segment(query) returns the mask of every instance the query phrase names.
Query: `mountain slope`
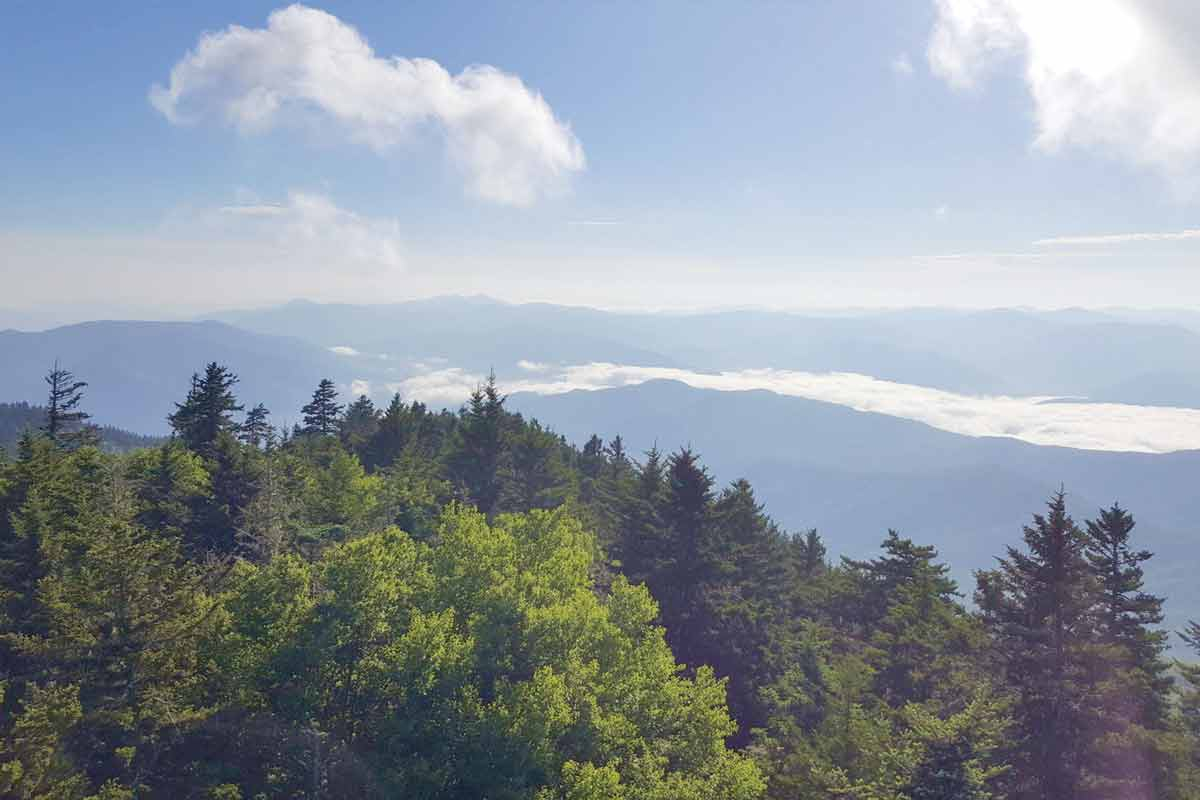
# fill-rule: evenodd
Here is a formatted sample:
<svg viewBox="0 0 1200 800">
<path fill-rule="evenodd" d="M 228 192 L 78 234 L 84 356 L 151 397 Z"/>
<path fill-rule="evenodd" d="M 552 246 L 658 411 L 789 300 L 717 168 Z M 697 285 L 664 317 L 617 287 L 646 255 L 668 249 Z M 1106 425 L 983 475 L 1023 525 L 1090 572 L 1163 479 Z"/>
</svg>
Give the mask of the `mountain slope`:
<svg viewBox="0 0 1200 800">
<path fill-rule="evenodd" d="M 334 354 L 300 341 L 246 332 L 222 323 L 98 321 L 29 333 L 9 330 L 0 332 L 0 360 L 6 376 L 1 401 L 45 402 L 44 376 L 56 360 L 87 383 L 85 406 L 95 419 L 138 433 L 161 434 L 167 431 L 166 414 L 186 395 L 191 375 L 213 359 L 227 365 L 242 378 L 236 392 L 245 404 L 264 402 L 276 413 L 276 423 L 298 418 L 298 410 L 318 381 L 325 376 L 347 382 L 358 375 Z"/>
<path fill-rule="evenodd" d="M 595 361 L 719 371 L 763 367 L 821 372 L 841 371 L 966 393 L 1085 396 L 1095 400 L 1200 406 L 1200 332 L 1156 318 L 1135 319 L 1082 310 L 1051 312 L 1000 310 L 972 312 L 943 310 L 892 311 L 831 315 L 754 311 L 655 314 L 614 312 L 537 303 L 513 305 L 481 298 L 447 297 L 389 305 L 359 306 L 299 302 L 276 308 L 221 313 L 214 316 L 253 331 L 298 337 L 323 346 L 343 344 L 362 350 L 416 358 L 443 357 L 454 365 L 481 372 L 492 366 L 502 375 L 520 359 L 573 364 Z"/>
<path fill-rule="evenodd" d="M 1158 553 L 1149 571 L 1154 589 L 1169 595 L 1175 625 L 1200 612 L 1200 593 L 1194 582 L 1196 534 L 1194 520 L 1200 519 L 1200 500 L 1193 488 L 1200 479 L 1200 451 L 1161 455 L 1085 451 L 1032 445 L 1010 439 L 968 437 L 937 430 L 924 424 L 766 392 L 724 392 L 699 390 L 675 382 L 657 381 L 636 386 L 550 396 L 519 394 L 510 397 L 510 407 L 537 418 L 578 443 L 595 433 L 607 438 L 620 433 L 633 453 L 655 446 L 668 451 L 687 444 L 699 452 L 721 483 L 746 476 L 773 517 L 790 529 L 818 528 L 828 539 L 831 552 L 860 556 L 873 551 L 890 527 L 938 548 L 969 592 L 971 570 L 990 567 L 1052 492 L 1065 485 L 1073 513 L 1081 520 L 1117 500 L 1137 516 L 1142 544 Z"/>
</svg>

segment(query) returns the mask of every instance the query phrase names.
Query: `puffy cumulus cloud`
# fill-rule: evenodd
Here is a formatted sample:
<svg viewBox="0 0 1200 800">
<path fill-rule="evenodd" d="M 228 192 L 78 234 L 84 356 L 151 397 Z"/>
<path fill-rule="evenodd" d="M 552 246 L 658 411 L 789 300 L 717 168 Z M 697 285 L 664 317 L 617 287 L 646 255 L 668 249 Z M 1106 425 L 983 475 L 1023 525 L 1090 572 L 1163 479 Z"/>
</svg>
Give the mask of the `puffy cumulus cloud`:
<svg viewBox="0 0 1200 800">
<path fill-rule="evenodd" d="M 1036 444 L 1105 451 L 1161 452 L 1200 448 L 1200 410 L 1063 400 L 1047 397 L 969 396 L 921 386 L 897 383 L 854 373 L 813 373 L 785 370 L 765 369 L 704 373 L 674 368 L 630 366 L 601 362 L 566 367 L 536 380 L 499 381 L 502 391 L 553 394 L 577 390 L 596 390 L 638 384 L 657 379 L 675 380 L 697 388 L 724 391 L 766 390 L 782 395 L 829 402 L 858 410 L 915 420 L 946 431 L 976 437 L 993 436 L 1014 438 Z M 390 387 L 406 395 L 432 403 L 461 404 L 484 377 L 450 367 L 415 376 Z"/>
<path fill-rule="evenodd" d="M 487 65 L 470 66 L 455 76 L 431 59 L 377 56 L 359 31 L 330 14 L 299 4 L 271 12 L 265 28 L 251 29 L 235 25 L 201 37 L 195 47 L 172 68 L 168 84 L 152 86 L 149 101 L 171 122 L 179 124 L 217 118 L 244 134 L 257 134 L 289 121 L 331 123 L 351 139 L 384 154 L 412 138 L 415 128 L 431 124 L 443 131 L 448 157 L 464 171 L 469 191 L 484 199 L 504 204 L 527 205 L 586 166 L 582 146 L 566 124 L 559 120 L 540 94 L 528 88 L 520 78 Z"/>
<path fill-rule="evenodd" d="M 370 382 L 364 379 L 353 379 L 349 386 L 351 396 L 356 398 L 362 396 L 371 396 L 371 386 Z"/>
<path fill-rule="evenodd" d="M 1174 177 L 1183 177 L 1200 161 L 1200 50 L 1194 46 L 1200 31 L 1200 4 L 1186 0 L 936 0 L 937 17 L 926 54 L 932 71 L 957 88 L 974 87 L 1001 62 L 1013 58 L 1023 63 L 1025 80 L 1034 101 L 1037 130 L 1035 145 L 1046 152 L 1072 146 L 1104 151 L 1129 161 L 1157 168 Z"/>
</svg>

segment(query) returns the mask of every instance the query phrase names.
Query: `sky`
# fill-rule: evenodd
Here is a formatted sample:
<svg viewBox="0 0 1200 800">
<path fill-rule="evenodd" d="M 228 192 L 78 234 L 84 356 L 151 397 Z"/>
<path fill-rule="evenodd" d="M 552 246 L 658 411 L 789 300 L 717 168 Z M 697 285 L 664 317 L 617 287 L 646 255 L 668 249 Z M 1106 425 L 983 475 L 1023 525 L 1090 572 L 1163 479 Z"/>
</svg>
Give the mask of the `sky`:
<svg viewBox="0 0 1200 800">
<path fill-rule="evenodd" d="M 12 313 L 172 317 L 291 301 L 387 302 L 451 293 L 618 308 L 1004 306 L 1200 306 L 1200 47 L 1200 6 L 1190 0 L 816 0 L 810 2 L 400 3 L 332 2 L 304 7 L 251 1 L 149 4 L 8 0 L 0 42 L 0 308 Z"/>
</svg>

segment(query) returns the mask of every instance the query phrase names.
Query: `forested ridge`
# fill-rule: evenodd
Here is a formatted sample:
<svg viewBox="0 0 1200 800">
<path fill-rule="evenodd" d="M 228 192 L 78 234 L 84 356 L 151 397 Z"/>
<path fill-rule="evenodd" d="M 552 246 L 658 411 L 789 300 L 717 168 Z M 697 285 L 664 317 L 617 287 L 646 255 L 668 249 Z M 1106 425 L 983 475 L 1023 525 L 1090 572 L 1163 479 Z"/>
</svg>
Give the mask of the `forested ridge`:
<svg viewBox="0 0 1200 800">
<path fill-rule="evenodd" d="M 10 456 L 15 454 L 17 444 L 23 433 L 29 430 L 37 430 L 45 425 L 47 410 L 44 406 L 34 405 L 24 402 L 8 403 L 0 402 L 0 450 L 6 450 Z M 154 445 L 160 442 L 160 437 L 147 436 L 106 425 L 97 427 L 101 447 L 107 450 L 121 452 Z"/>
<path fill-rule="evenodd" d="M 916 531 L 882 531 L 880 553 L 864 561 L 836 557 L 837 540 L 777 527 L 743 479 L 719 486 L 692 450 L 630 454 L 619 436 L 574 447 L 538 422 L 510 412 L 492 380 L 455 414 L 395 398 L 381 410 L 364 397 L 342 405 L 333 382 L 323 380 L 292 430 L 277 430 L 266 407 L 241 402 L 234 373 L 214 362 L 195 376 L 170 414 L 171 440 L 125 453 L 104 452 L 84 410 L 86 385 L 55 365 L 46 409 L 0 468 L 0 795 L 21 798 L 471 798 L 547 800 L 805 799 L 906 800 L 1200 798 L 1200 668 L 1168 659 L 1161 598 L 1145 585 L 1134 517 L 1115 503 L 1076 523 L 1060 490 L 971 587 L 959 587 Z M 1200 625 L 1178 634 L 1200 651 Z"/>
</svg>

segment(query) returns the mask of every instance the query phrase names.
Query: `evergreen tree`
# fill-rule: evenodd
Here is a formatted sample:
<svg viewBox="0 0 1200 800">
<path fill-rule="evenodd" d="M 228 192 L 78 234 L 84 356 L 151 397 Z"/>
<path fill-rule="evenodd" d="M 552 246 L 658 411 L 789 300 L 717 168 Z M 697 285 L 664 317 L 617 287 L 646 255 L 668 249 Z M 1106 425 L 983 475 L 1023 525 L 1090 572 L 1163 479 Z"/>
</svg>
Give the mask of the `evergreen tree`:
<svg viewBox="0 0 1200 800">
<path fill-rule="evenodd" d="M 1132 549 L 1131 534 L 1136 524 L 1132 515 L 1115 503 L 1111 508 L 1101 510 L 1099 518 L 1087 522 L 1088 539 L 1085 554 L 1100 583 L 1100 594 L 1098 598 L 1099 633 L 1105 643 L 1121 646 L 1140 667 L 1156 667 L 1165 646 L 1165 633 L 1151 629 L 1163 621 L 1163 598 L 1144 593 L 1144 572 L 1141 565 L 1152 558 L 1152 552 Z"/>
<path fill-rule="evenodd" d="M 73 449 L 86 445 L 98 446 L 99 436 L 96 428 L 88 423 L 90 415 L 79 408 L 87 382 L 76 380 L 71 372 L 61 367 L 56 359 L 51 371 L 44 378 L 49 388 L 45 422 L 42 429 L 55 444 L 64 449 Z"/>
<path fill-rule="evenodd" d="M 167 417 L 171 427 L 189 449 L 206 457 L 211 455 L 219 436 L 224 432 L 236 432 L 238 427 L 233 418 L 233 414 L 244 409 L 237 402 L 232 389 L 239 379 L 231 371 L 215 362 L 207 364 L 203 377 L 193 373 L 191 387 L 184 403 L 176 403 L 176 410 Z"/>
<path fill-rule="evenodd" d="M 1166 728 L 1171 680 L 1163 653 L 1166 646 L 1166 634 L 1153 628 L 1163 621 L 1163 599 L 1144 592 L 1143 564 L 1153 556 L 1149 551 L 1133 549 L 1130 539 L 1135 525 L 1133 516 L 1116 504 L 1102 511 L 1097 519 L 1088 521 L 1086 557 L 1099 583 L 1096 611 L 1099 642 L 1104 649 L 1102 662 L 1096 665 L 1095 692 L 1102 700 L 1103 715 L 1090 770 L 1093 776 L 1089 797 L 1103 798 L 1137 797 L 1152 792 L 1156 797 L 1165 796 L 1162 756 L 1152 744 L 1151 731 L 1163 732 Z"/>
<path fill-rule="evenodd" d="M 977 603 L 992 634 L 1007 684 L 1016 698 L 1014 709 L 1020 731 L 1013 797 L 1043 800 L 1077 800 L 1089 777 L 1085 770 L 1098 720 L 1089 680 L 1097 659 L 1093 612 L 1098 590 L 1085 556 L 1087 538 L 1067 513 L 1065 495 L 1061 490 L 1049 501 L 1047 515 L 1034 515 L 1034 525 L 1024 527 L 1025 552 L 1011 547 L 995 571 L 978 573 Z"/>
<path fill-rule="evenodd" d="M 447 478 L 481 511 L 489 515 L 495 507 L 500 495 L 500 485 L 498 474 L 505 445 L 505 433 L 507 413 L 504 408 L 505 397 L 499 392 L 493 372 L 489 374 L 488 381 L 473 392 L 468 403 L 460 412 L 454 440 L 445 459 Z"/>
<path fill-rule="evenodd" d="M 646 583 L 656 571 L 659 562 L 666 552 L 665 527 L 661 514 L 665 496 L 665 475 L 662 457 L 656 447 L 646 453 L 645 463 L 638 468 L 632 482 L 631 490 L 621 498 L 621 505 L 617 510 L 618 526 L 611 554 L 623 573 L 634 583 Z"/>
<path fill-rule="evenodd" d="M 337 396 L 336 388 L 333 382 L 327 378 L 321 380 L 313 395 L 311 402 L 302 408 L 303 420 L 303 433 L 310 435 L 331 435 L 337 432 L 339 420 L 343 407 L 336 402 Z"/>
<path fill-rule="evenodd" d="M 360 395 L 346 410 L 338 425 L 338 432 L 343 445 L 362 459 L 368 444 L 379 428 L 380 416 L 371 400 L 365 395 Z"/>
<path fill-rule="evenodd" d="M 500 491 L 497 510 L 519 512 L 535 509 L 550 509 L 561 505 L 574 495 L 577 489 L 575 478 L 563 456 L 564 449 L 558 437 L 542 428 L 535 420 L 513 429 L 507 437 L 505 452 L 499 472 Z"/>
<path fill-rule="evenodd" d="M 258 448 L 266 444 L 272 433 L 272 427 L 269 421 L 270 413 L 263 403 L 258 403 L 248 411 L 238 433 L 239 439 L 251 447 Z"/>
<path fill-rule="evenodd" d="M 692 666 L 707 663 L 703 634 L 710 623 L 710 610 L 704 603 L 706 585 L 714 579 L 719 568 L 714 550 L 713 479 L 692 450 L 685 447 L 668 459 L 666 475 L 666 495 L 663 507 L 663 521 L 665 525 L 665 543 L 648 583 L 652 593 L 660 603 L 669 641 L 680 660 Z"/>
</svg>

